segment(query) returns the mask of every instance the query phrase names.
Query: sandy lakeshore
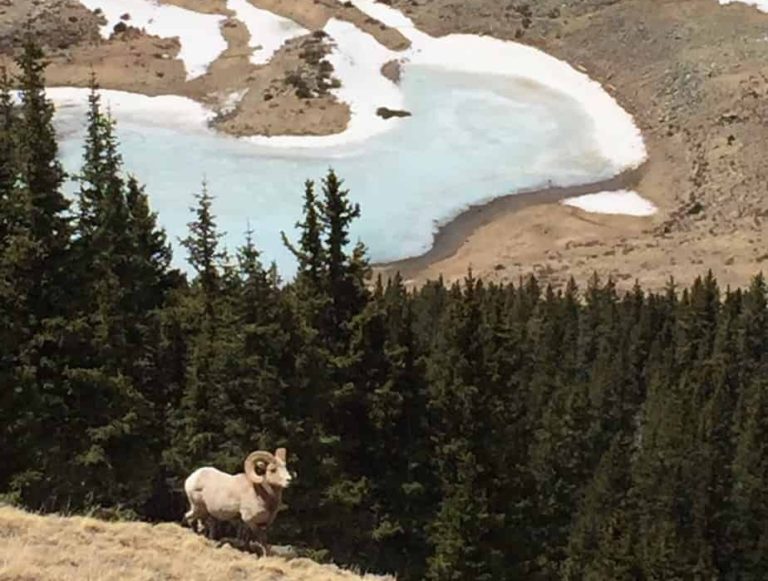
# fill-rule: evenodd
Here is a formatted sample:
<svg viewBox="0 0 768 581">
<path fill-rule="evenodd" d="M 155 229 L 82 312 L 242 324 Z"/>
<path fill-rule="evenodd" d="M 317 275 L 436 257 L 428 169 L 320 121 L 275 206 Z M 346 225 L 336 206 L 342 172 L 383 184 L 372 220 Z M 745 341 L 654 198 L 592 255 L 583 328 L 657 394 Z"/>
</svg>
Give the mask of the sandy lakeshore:
<svg viewBox="0 0 768 581">
<path fill-rule="evenodd" d="M 432 247 L 422 255 L 377 265 L 377 271 L 386 277 L 399 272 L 408 285 L 422 277 L 435 278 L 440 275 L 453 276 L 461 276 L 466 273 L 449 274 L 435 267 L 455 257 L 461 250 L 467 241 L 485 227 L 498 222 L 500 217 L 519 214 L 529 209 L 544 206 L 554 211 L 558 208 L 557 204 L 568 198 L 594 193 L 635 187 L 644 171 L 644 167 L 631 169 L 611 178 L 598 182 L 576 186 L 562 187 L 551 187 L 514 193 L 497 197 L 486 203 L 472 206 L 462 211 L 455 217 L 439 227 L 435 234 Z M 492 267 L 497 271 L 506 270 L 506 266 L 499 262 Z M 585 213 L 573 209 L 572 214 L 580 217 Z M 563 206 L 558 206 L 565 211 L 569 210 Z"/>
<path fill-rule="evenodd" d="M 442 273 L 449 281 L 464 276 L 468 268 L 488 279 L 505 281 L 534 271 L 546 281 L 561 285 L 571 275 L 583 281 L 595 271 L 628 287 L 636 278 L 650 288 L 662 288 L 671 276 L 683 282 L 709 268 L 726 284 L 745 284 L 766 259 L 768 202 L 762 194 L 768 187 L 768 171 L 764 169 L 768 115 L 760 105 L 768 91 L 763 69 L 768 59 L 768 15 L 742 4 L 722 6 L 715 0 L 674 1 L 632 0 L 609 4 L 596 0 L 541 0 L 528 13 L 490 0 L 434 0 L 428 3 L 392 0 L 390 4 L 423 31 L 438 38 L 455 32 L 485 35 L 538 47 L 598 81 L 635 120 L 643 134 L 649 157 L 640 171 L 615 177 L 610 183 L 505 196 L 483 206 L 470 208 L 436 232 L 434 249 L 422 256 L 380 267 L 380 272 L 389 273 L 396 264 L 415 285 Z M 387 51 L 406 52 L 412 47 L 407 35 L 354 5 L 367 5 L 377 11 L 388 7 L 371 2 L 341 3 L 334 0 L 249 0 L 250 6 L 290 20 L 307 33 L 292 36 L 265 62 L 258 62 L 259 51 L 270 48 L 253 36 L 246 17 L 225 0 L 162 0 L 165 6 L 186 8 L 219 20 L 223 51 L 201 75 L 194 73 L 179 41 L 132 28 L 128 17 L 125 27 L 104 32 L 108 20 L 86 9 L 78 0 L 46 0 L 37 4 L 15 3 L 0 10 L 0 48 L 9 54 L 18 39 L 19 23 L 31 19 L 51 54 L 50 85 L 85 86 L 93 69 L 103 87 L 152 95 L 177 95 L 190 98 L 214 110 L 214 127 L 236 135 L 340 135 L 350 124 L 351 106 L 335 96 L 334 77 L 322 63 L 332 58 L 331 47 L 317 31 L 334 21 L 364 31 Z M 652 218 L 590 213 L 558 203 L 567 196 L 630 187 L 659 208 Z M 397 79 L 401 68 L 388 65 L 387 78 Z M 379 62 L 381 70 L 396 59 Z"/>
</svg>

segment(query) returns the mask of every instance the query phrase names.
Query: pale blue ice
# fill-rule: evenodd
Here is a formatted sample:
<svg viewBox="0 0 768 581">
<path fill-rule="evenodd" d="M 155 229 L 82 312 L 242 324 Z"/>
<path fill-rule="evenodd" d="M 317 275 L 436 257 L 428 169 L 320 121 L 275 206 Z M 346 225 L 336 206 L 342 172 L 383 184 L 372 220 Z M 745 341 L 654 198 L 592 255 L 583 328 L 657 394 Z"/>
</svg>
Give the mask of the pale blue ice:
<svg viewBox="0 0 768 581">
<path fill-rule="evenodd" d="M 407 109 L 413 114 L 386 133 L 356 145 L 311 150 L 264 148 L 226 136 L 141 125 L 121 116 L 118 132 L 126 168 L 145 183 L 154 209 L 174 246 L 176 265 L 183 266 L 186 257 L 177 240 L 185 235 L 193 192 L 198 192 L 205 177 L 215 198 L 214 207 L 226 246 L 232 251 L 240 244 L 249 223 L 265 262 L 275 260 L 284 276 L 295 272 L 293 258 L 281 243 L 281 230 L 296 238 L 294 224 L 300 219 L 304 179 L 321 179 L 332 166 L 351 191 L 351 199 L 361 205 L 362 217 L 353 227 L 353 239 L 365 241 L 373 261 L 382 262 L 420 254 L 429 249 L 436 226 L 445 222 L 469 206 L 502 195 L 547 185 L 573 185 L 607 178 L 621 170 L 600 154 L 592 133 L 592 120 L 574 100 L 536 84 L 501 76 L 458 73 L 436 68 L 410 67 L 401 82 Z M 63 141 L 61 155 L 68 171 L 77 171 L 81 159 L 83 110 L 69 110 L 56 117 Z"/>
</svg>

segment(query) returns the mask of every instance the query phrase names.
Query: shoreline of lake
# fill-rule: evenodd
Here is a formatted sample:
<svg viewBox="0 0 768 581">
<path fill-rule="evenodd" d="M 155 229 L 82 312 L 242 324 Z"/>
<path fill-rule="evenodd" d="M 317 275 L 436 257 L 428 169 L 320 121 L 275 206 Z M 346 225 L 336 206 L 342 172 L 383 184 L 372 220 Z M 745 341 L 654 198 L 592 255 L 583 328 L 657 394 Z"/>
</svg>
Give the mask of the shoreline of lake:
<svg viewBox="0 0 768 581">
<path fill-rule="evenodd" d="M 376 274 L 381 274 L 385 279 L 399 273 L 406 281 L 437 263 L 452 257 L 475 232 L 484 226 L 493 222 L 503 215 L 516 212 L 531 206 L 556 204 L 565 199 L 599 192 L 632 189 L 638 184 L 647 166 L 647 162 L 635 168 L 628 169 L 608 179 L 572 186 L 551 186 L 501 195 L 483 203 L 471 205 L 445 223 L 440 225 L 434 234 L 432 244 L 429 250 L 422 254 L 392 261 L 377 263 L 372 265 Z"/>
</svg>

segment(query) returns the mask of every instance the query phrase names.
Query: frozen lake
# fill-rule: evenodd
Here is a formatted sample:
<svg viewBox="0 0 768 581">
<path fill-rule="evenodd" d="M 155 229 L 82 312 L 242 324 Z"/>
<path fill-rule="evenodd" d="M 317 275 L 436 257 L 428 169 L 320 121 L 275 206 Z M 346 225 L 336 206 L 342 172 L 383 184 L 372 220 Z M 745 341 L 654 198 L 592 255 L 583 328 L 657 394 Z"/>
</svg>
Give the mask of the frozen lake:
<svg viewBox="0 0 768 581">
<path fill-rule="evenodd" d="M 161 126 L 119 108 L 114 109 L 125 167 L 145 184 L 153 205 L 174 246 L 176 264 L 183 265 L 185 257 L 177 241 L 185 235 L 193 193 L 198 192 L 205 177 L 216 200 L 214 206 L 227 248 L 234 250 L 241 242 L 249 222 L 265 261 L 276 260 L 285 276 L 294 272 L 293 258 L 281 244 L 281 230 L 294 237 L 294 223 L 300 219 L 304 179 L 320 179 L 332 166 L 351 191 L 351 199 L 361 205 L 362 215 L 351 233 L 368 245 L 373 261 L 388 261 L 422 253 L 430 247 L 435 227 L 470 205 L 511 192 L 548 185 L 571 185 L 605 179 L 625 168 L 606 158 L 595 138 L 594 121 L 580 103 L 566 95 L 527 79 L 500 75 L 458 72 L 438 67 L 408 65 L 401 86 L 405 106 L 414 116 L 403 120 L 392 120 L 392 129 L 360 143 L 321 148 L 271 148 L 215 134 L 192 126 Z M 76 172 L 80 165 L 85 105 L 60 107 L 56 124 L 63 138 L 62 155 L 66 170 Z"/>
</svg>

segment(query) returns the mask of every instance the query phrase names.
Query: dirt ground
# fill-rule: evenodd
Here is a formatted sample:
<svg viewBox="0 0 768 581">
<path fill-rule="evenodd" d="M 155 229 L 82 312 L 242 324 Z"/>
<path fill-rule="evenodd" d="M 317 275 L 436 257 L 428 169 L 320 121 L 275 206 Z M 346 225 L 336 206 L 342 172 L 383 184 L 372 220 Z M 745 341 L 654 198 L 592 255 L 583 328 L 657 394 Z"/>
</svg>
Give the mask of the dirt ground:
<svg viewBox="0 0 768 581">
<path fill-rule="evenodd" d="M 555 203 L 527 203 L 514 208 L 492 206 L 483 222 L 456 222 L 451 238 L 465 240 L 439 259 L 406 270 L 414 285 L 442 273 L 449 280 L 462 277 L 470 266 L 478 275 L 495 280 L 513 280 L 532 271 L 556 285 L 573 275 L 583 282 L 595 271 L 628 287 L 636 278 L 649 288 L 662 288 L 671 276 L 684 283 L 710 268 L 724 284 L 745 285 L 768 258 L 768 166 L 764 163 L 768 147 L 768 15 L 740 3 L 721 7 L 716 0 L 538 0 L 534 3 L 487 0 L 387 0 L 410 16 L 421 29 L 436 36 L 456 32 L 483 34 L 532 44 L 583 70 L 605 87 L 635 118 L 645 137 L 650 156 L 634 188 L 659 206 L 659 214 L 647 219 L 590 214 Z M 268 66 L 250 65 L 247 28 L 228 14 L 225 0 L 163 0 L 182 7 L 230 16 L 223 29 L 229 48 L 203 77 L 187 82 L 174 39 L 158 39 L 132 29 L 102 41 L 98 34 L 99 18 L 73 0 L 0 0 L 0 51 L 9 54 L 28 20 L 53 57 L 48 76 L 52 85 L 86 85 L 92 68 L 105 88 L 136 90 L 150 95 L 172 93 L 191 97 L 219 109 L 218 127 L 233 134 L 332 133 L 342 131 L 349 120 L 349 107 L 316 89 L 332 79 L 322 77 L 321 57 L 307 60 L 305 55 L 322 52 L 323 42 L 312 34 L 287 44 Z M 392 48 L 404 49 L 408 40 L 337 0 L 250 0 L 256 5 L 289 17 L 313 31 L 333 17 L 352 21 Z M 303 99 L 289 77 L 311 92 Z M 231 106 L 233 94 L 242 98 Z"/>
</svg>

